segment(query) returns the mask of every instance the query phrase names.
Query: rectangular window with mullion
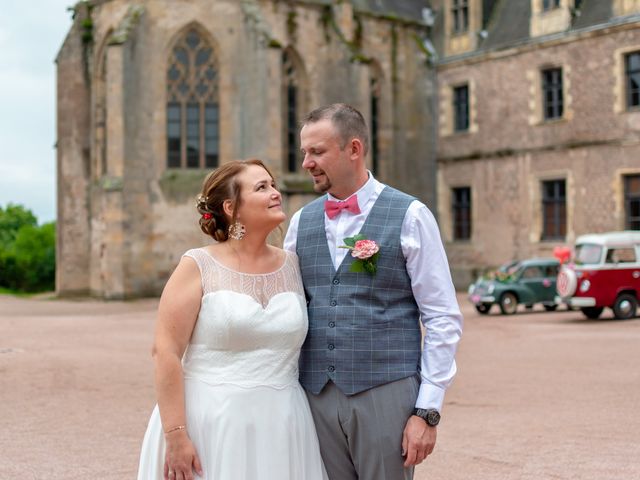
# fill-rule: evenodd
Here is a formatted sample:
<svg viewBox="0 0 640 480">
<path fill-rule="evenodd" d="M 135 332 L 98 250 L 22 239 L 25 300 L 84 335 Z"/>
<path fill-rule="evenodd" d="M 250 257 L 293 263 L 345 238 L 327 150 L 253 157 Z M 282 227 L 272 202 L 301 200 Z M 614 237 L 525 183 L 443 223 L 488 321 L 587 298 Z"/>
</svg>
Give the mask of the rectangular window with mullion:
<svg viewBox="0 0 640 480">
<path fill-rule="evenodd" d="M 182 122 L 181 107 L 180 103 L 172 103 L 167 104 L 167 147 L 168 155 L 167 164 L 169 168 L 181 168 L 181 124 Z"/>
<path fill-rule="evenodd" d="M 640 230 L 640 175 L 628 175 L 624 177 L 625 207 L 625 228 L 629 230 Z"/>
<path fill-rule="evenodd" d="M 200 168 L 200 107 L 199 103 L 187 103 L 186 108 L 186 168 Z"/>
<path fill-rule="evenodd" d="M 467 131 L 469 128 L 469 89 L 467 84 L 462 86 L 454 87 L 453 92 L 454 122 L 454 131 L 459 132 Z"/>
<path fill-rule="evenodd" d="M 471 191 L 470 187 L 458 187 L 452 189 L 452 205 L 453 227 L 453 236 L 454 240 L 469 240 L 471 237 Z"/>
<path fill-rule="evenodd" d="M 468 0 L 452 0 L 452 10 L 451 8 L 453 23 L 453 33 L 458 34 L 466 32 L 468 29 Z"/>
<path fill-rule="evenodd" d="M 559 180 L 542 181 L 542 201 L 543 225 L 542 240 L 553 240 L 564 239 L 566 235 L 566 194 L 565 179 Z"/>
<path fill-rule="evenodd" d="M 627 108 L 632 108 L 640 106 L 640 52 L 634 52 L 625 56 L 625 66 L 626 88 L 626 98 Z"/>
<path fill-rule="evenodd" d="M 550 9 L 558 8 L 560 5 L 560 0 L 542 0 L 542 3 L 543 11 L 552 10 Z"/>
<path fill-rule="evenodd" d="M 549 120 L 562 118 L 563 114 L 563 93 L 562 68 L 550 68 L 542 71 L 543 110 L 545 120 Z"/>
</svg>

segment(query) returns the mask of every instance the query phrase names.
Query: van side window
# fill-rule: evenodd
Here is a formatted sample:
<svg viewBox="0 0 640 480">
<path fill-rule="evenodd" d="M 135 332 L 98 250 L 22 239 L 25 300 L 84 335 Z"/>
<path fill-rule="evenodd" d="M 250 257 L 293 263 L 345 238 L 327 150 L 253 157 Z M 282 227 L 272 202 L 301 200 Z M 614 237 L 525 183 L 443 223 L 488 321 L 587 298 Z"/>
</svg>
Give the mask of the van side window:
<svg viewBox="0 0 640 480">
<path fill-rule="evenodd" d="M 636 257 L 635 252 L 633 248 L 613 248 L 608 250 L 606 258 L 606 263 L 611 263 L 615 264 L 620 263 L 636 263 Z"/>
</svg>

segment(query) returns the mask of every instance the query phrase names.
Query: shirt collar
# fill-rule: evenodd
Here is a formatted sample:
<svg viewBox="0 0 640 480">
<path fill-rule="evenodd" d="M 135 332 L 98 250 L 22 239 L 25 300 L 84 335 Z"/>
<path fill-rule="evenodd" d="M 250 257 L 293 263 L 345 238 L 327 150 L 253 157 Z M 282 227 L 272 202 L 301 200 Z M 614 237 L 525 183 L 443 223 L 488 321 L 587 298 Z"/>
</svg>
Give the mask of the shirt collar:
<svg viewBox="0 0 640 480">
<path fill-rule="evenodd" d="M 374 193 L 379 182 L 375 179 L 370 171 L 367 171 L 368 179 L 366 183 L 357 191 L 348 197 L 343 200 L 337 199 L 328 192 L 328 200 L 331 200 L 340 202 L 345 201 L 355 195 L 358 201 L 358 205 L 362 206 L 365 205 Z"/>
</svg>

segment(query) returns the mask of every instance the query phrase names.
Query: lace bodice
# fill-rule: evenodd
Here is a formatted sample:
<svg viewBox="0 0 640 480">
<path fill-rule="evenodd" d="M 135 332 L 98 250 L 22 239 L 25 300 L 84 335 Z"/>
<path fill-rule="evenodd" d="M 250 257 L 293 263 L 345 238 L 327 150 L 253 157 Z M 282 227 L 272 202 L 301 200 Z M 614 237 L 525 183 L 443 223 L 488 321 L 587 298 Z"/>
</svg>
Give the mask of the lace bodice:
<svg viewBox="0 0 640 480">
<path fill-rule="evenodd" d="M 248 295 L 261 304 L 263 308 L 267 306 L 271 298 L 279 293 L 294 292 L 304 296 L 297 256 L 290 252 L 285 251 L 286 257 L 284 264 L 276 271 L 265 274 L 248 274 L 235 271 L 220 263 L 203 248 L 188 250 L 184 255 L 194 259 L 200 269 L 202 281 L 203 297 L 220 290 L 227 290 Z"/>
<path fill-rule="evenodd" d="M 190 250 L 184 254 L 197 263 L 201 273 L 203 293 L 199 315 L 188 347 L 183 358 L 183 370 L 186 377 L 197 378 L 210 384 L 233 384 L 250 387 L 260 385 L 266 385 L 278 388 L 297 381 L 299 351 L 306 335 L 308 324 L 305 299 L 296 255 L 288 251 L 283 265 L 276 271 L 265 274 L 248 274 L 237 272 L 222 265 L 203 248 Z"/>
</svg>

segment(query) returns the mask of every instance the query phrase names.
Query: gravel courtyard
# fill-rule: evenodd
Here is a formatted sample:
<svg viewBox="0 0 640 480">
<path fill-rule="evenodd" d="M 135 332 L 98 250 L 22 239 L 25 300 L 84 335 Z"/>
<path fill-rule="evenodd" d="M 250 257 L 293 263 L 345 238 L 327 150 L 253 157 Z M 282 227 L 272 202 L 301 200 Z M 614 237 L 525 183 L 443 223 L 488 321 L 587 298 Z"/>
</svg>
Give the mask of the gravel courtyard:
<svg viewBox="0 0 640 480">
<path fill-rule="evenodd" d="M 509 317 L 499 315 L 479 316 L 462 295 L 459 299 L 465 315 L 465 330 L 458 356 L 459 373 L 447 396 L 436 450 L 416 472 L 416 480 L 544 480 L 548 479 L 629 480 L 640 479 L 640 318 L 621 322 L 606 316 L 598 321 L 586 321 L 579 312 L 524 311 Z M 0 295 L 0 479 L 134 480 L 140 445 L 154 399 L 150 350 L 157 300 L 107 303 L 89 300 L 24 299 Z"/>
</svg>

